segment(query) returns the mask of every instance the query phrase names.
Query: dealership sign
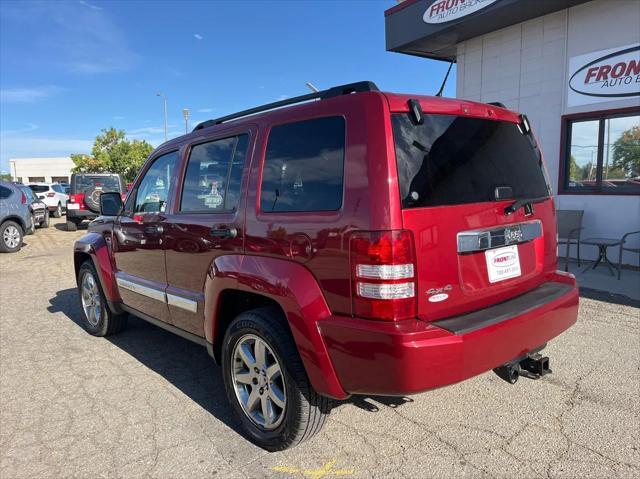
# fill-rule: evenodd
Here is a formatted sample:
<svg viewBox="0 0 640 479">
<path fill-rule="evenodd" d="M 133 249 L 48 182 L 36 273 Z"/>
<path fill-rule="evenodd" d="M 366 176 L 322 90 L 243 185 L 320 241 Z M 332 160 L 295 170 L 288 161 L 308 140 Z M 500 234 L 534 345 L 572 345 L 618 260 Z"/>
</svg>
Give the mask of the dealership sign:
<svg viewBox="0 0 640 479">
<path fill-rule="evenodd" d="M 436 0 L 426 10 L 423 15 L 424 22 L 431 24 L 437 24 L 444 23 L 459 19 L 485 8 L 499 0 Z"/>
<path fill-rule="evenodd" d="M 617 100 L 632 97 L 640 97 L 640 43 L 623 47 L 595 52 L 570 58 L 569 66 L 568 106 L 576 106 L 593 103 Z"/>
</svg>

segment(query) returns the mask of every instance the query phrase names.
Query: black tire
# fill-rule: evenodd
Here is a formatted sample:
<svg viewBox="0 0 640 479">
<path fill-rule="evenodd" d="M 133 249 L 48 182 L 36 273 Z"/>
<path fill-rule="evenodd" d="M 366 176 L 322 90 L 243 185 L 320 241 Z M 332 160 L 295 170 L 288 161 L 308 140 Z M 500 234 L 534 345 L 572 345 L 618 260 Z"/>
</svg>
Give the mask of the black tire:
<svg viewBox="0 0 640 479">
<path fill-rule="evenodd" d="M 67 231 L 76 231 L 78 228 L 78 224 L 76 221 L 67 219 L 66 223 L 66 227 Z"/>
<path fill-rule="evenodd" d="M 56 208 L 53 213 L 53 216 L 56 218 L 60 218 L 62 215 L 62 206 L 60 202 L 59 202 Z"/>
<path fill-rule="evenodd" d="M 80 305 L 85 327 L 90 334 L 101 337 L 108 336 L 116 334 L 122 330 L 126 324 L 127 314 L 116 314 L 111 311 L 108 305 L 97 274 L 94 266 L 91 261 L 87 260 L 80 267 L 77 280 Z M 90 320 L 85 311 L 83 303 L 83 294 L 82 290 L 85 279 L 87 275 L 91 275 L 95 284 L 99 298 L 101 302 L 100 313 L 94 321 Z"/>
<path fill-rule="evenodd" d="M 266 307 L 248 311 L 235 318 L 227 329 L 222 346 L 222 372 L 228 399 L 241 421 L 243 429 L 248 439 L 263 449 L 270 451 L 279 451 L 293 447 L 310 438 L 320 431 L 330 411 L 330 400 L 316 393 L 308 378 L 297 349 L 285 319 L 277 308 Z M 267 344 L 280 365 L 286 391 L 286 400 L 282 422 L 274 429 L 268 430 L 253 422 L 244 411 L 238 399 L 232 377 L 232 368 L 234 364 L 233 354 L 236 344 L 248 334 L 256 336 Z"/>
<path fill-rule="evenodd" d="M 49 213 L 47 209 L 45 209 L 44 219 L 42 220 L 40 224 L 40 228 L 48 228 L 50 224 L 50 218 Z"/>
<path fill-rule="evenodd" d="M 36 224 L 35 217 L 35 216 L 32 212 L 31 217 L 32 226 L 31 229 L 26 232 L 27 235 L 33 235 L 35 232 Z"/>
<path fill-rule="evenodd" d="M 7 253 L 12 253 L 21 250 L 24 233 L 20 225 L 14 221 L 8 220 L 10 221 L 6 221 L 0 225 L 0 252 Z M 14 234 L 10 235 L 11 239 L 5 237 L 5 233 L 8 229 L 10 234 L 13 230 L 16 233 Z M 16 243 L 16 245 L 10 244 L 6 242 L 10 240 L 12 243 Z M 17 243 L 15 240 L 15 234 L 17 235 Z"/>
</svg>

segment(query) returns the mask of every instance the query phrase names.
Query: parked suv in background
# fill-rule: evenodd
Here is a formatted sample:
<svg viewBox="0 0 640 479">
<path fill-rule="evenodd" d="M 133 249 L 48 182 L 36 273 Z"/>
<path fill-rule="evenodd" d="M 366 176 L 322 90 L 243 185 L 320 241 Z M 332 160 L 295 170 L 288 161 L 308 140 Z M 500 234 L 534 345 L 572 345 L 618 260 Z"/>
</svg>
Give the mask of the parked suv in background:
<svg viewBox="0 0 640 479">
<path fill-rule="evenodd" d="M 71 231 L 75 231 L 80 223 L 84 220 L 93 220 L 99 216 L 99 199 L 101 194 L 105 192 L 117 192 L 121 194 L 124 200 L 126 189 L 122 178 L 119 174 L 101 173 L 74 173 L 71 177 L 71 181 L 69 191 L 69 201 L 67 205 L 67 230 Z"/>
<path fill-rule="evenodd" d="M 17 186 L 4 180 L 0 180 L 0 252 L 15 252 L 19 251 L 22 245 L 23 235 L 33 232 L 34 227 L 28 199 L 25 193 Z"/>
<path fill-rule="evenodd" d="M 26 184 L 47 206 L 50 212 L 52 212 L 53 216 L 57 218 L 61 217 L 66 206 L 67 200 L 69 198 L 64 189 L 59 183 L 32 182 Z"/>
<path fill-rule="evenodd" d="M 204 346 L 221 366 L 227 395 L 249 438 L 268 451 L 294 446 L 318 432 L 329 411 L 329 398 L 344 399 L 352 394 L 407 395 L 452 384 L 493 369 L 512 384 L 521 375 L 536 379 L 549 372 L 548 361 L 538 351 L 577 320 L 578 292 L 574 276 L 556 270 L 556 215 L 542 157 L 526 117 L 497 106 L 454 99 L 382 93 L 370 82 L 361 82 L 279 102 L 202 123 L 193 132 L 163 144 L 151 154 L 123 205 L 119 194 L 106 193 L 101 196 L 102 217 L 91 223 L 88 233 L 75 243 L 74 258 L 78 287 L 86 328 L 99 337 L 119 331 L 128 312 Z"/>
<path fill-rule="evenodd" d="M 32 189 L 24 185 L 15 185 L 26 195 L 34 226 L 37 226 L 41 228 L 49 228 L 49 211 L 46 204 L 34 194 Z"/>
</svg>

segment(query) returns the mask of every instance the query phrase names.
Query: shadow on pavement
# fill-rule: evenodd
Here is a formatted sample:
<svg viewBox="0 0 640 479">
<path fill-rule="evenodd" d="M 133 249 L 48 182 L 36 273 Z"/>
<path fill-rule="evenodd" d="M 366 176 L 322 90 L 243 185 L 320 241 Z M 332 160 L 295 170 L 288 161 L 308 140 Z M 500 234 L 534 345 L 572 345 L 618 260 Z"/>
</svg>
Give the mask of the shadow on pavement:
<svg viewBox="0 0 640 479">
<path fill-rule="evenodd" d="M 54 226 L 57 230 L 62 231 L 68 231 L 66 224 L 66 222 L 62 222 L 64 223 L 55 223 Z M 88 222 L 83 222 L 77 226 L 77 230 L 87 230 L 88 228 Z"/>
<path fill-rule="evenodd" d="M 109 341 L 164 378 L 226 425 L 240 434 L 240 423 L 227 400 L 220 368 L 215 365 L 205 348 L 146 322 L 130 314 L 125 330 L 121 333 L 104 339 Z M 84 330 L 83 318 L 76 288 L 71 288 L 57 292 L 55 297 L 51 298 L 48 311 L 52 313 L 60 312 Z M 376 403 L 393 409 L 414 401 L 409 397 L 363 396 L 355 395 L 343 401 L 332 401 L 331 407 L 336 408 L 346 405 L 351 405 L 372 413 L 378 412 L 380 408 Z"/>
<path fill-rule="evenodd" d="M 220 369 L 209 356 L 205 348 L 148 323 L 134 316 L 129 316 L 126 327 L 120 334 L 104 338 L 164 378 L 226 425 L 240 434 L 240 424 L 227 400 Z M 48 311 L 52 313 L 61 312 L 77 325 L 84 329 L 83 320 L 76 288 L 71 288 L 57 292 L 55 297 L 51 298 Z"/>
</svg>

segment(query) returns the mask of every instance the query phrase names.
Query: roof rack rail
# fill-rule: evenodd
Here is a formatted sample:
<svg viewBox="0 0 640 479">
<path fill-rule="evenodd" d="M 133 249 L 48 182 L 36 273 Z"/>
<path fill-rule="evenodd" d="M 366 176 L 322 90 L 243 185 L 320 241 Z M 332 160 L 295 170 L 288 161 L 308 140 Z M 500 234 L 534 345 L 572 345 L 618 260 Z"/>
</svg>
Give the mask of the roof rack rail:
<svg viewBox="0 0 640 479">
<path fill-rule="evenodd" d="M 507 108 L 504 103 L 496 101 L 497 102 L 488 102 L 487 104 L 500 107 L 503 108 Z"/>
<path fill-rule="evenodd" d="M 337 86 L 328 89 L 275 102 L 270 103 L 257 107 L 245 110 L 214 119 L 208 120 L 198 124 L 193 131 L 195 131 L 235 119 L 261 112 L 274 109 L 285 106 L 304 102 L 317 99 L 321 100 L 348 94 L 373 91 L 379 91 L 377 85 L 370 81 L 363 81 Z"/>
</svg>

